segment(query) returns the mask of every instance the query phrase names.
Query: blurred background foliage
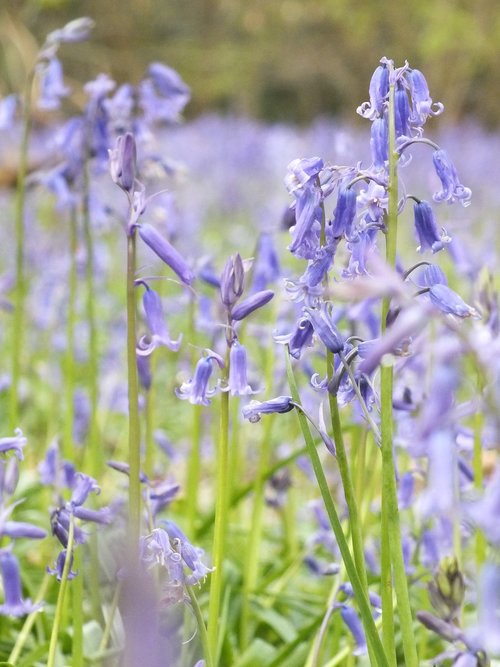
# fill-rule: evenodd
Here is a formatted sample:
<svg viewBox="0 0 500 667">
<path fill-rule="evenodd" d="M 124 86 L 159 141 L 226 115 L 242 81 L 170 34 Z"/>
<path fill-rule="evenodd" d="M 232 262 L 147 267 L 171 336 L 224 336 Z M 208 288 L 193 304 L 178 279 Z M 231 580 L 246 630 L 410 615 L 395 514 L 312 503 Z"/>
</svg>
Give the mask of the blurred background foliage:
<svg viewBox="0 0 500 667">
<path fill-rule="evenodd" d="M 18 92 L 39 45 L 49 31 L 78 16 L 89 15 L 97 22 L 91 43 L 68 46 L 61 54 L 68 79 L 83 82 L 105 70 L 118 82 L 138 82 L 148 63 L 157 59 L 177 69 L 194 91 L 187 117 L 209 110 L 246 114 L 263 120 L 305 122 L 322 113 L 355 119 L 355 107 L 367 98 L 367 83 L 381 56 L 386 55 L 400 64 L 406 59 L 426 74 L 433 98 L 445 102 L 448 120 L 457 121 L 472 115 L 489 128 L 500 125 L 499 97 L 500 85 L 500 3 L 496 0 L 364 0 L 357 3 L 343 0 L 0 0 L 0 93 Z"/>
</svg>

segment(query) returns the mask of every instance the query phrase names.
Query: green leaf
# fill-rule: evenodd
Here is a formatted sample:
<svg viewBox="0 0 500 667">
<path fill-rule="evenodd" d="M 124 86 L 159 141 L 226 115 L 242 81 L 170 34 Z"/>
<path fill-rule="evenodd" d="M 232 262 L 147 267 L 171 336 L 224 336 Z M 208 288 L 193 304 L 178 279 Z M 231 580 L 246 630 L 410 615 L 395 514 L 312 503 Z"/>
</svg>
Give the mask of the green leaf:
<svg viewBox="0 0 500 667">
<path fill-rule="evenodd" d="M 255 610 L 256 618 L 273 629 L 280 638 L 286 643 L 293 642 L 297 635 L 297 633 L 293 625 L 283 616 L 273 609 L 267 608 L 262 608 Z"/>
<path fill-rule="evenodd" d="M 257 638 L 240 657 L 234 665 L 233 667 L 255 667 L 255 665 L 259 665 L 259 667 L 267 667 L 273 659 L 276 653 L 276 649 L 265 641 Z"/>
</svg>

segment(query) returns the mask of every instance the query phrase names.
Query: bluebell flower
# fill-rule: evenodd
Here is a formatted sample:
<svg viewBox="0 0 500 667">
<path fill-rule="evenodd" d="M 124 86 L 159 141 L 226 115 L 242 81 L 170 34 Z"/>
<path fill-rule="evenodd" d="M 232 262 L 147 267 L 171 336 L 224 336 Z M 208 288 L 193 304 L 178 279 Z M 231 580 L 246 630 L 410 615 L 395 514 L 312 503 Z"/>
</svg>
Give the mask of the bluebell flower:
<svg viewBox="0 0 500 667">
<path fill-rule="evenodd" d="M 367 647 L 365 634 L 360 620 L 353 608 L 345 604 L 339 606 L 342 619 L 353 636 L 356 646 L 355 650 L 353 651 L 353 655 L 357 656 L 367 654 Z"/>
<path fill-rule="evenodd" d="M 376 239 L 377 229 L 372 226 L 359 230 L 354 237 L 349 240 L 347 247 L 351 254 L 350 255 L 347 268 L 343 269 L 342 274 L 343 278 L 355 278 L 356 276 L 368 274 L 367 261 L 376 248 Z"/>
<path fill-rule="evenodd" d="M 245 273 L 243 261 L 238 252 L 234 257 L 230 257 L 226 263 L 220 279 L 220 292 L 221 300 L 226 309 L 230 310 L 241 296 L 243 294 Z"/>
<path fill-rule="evenodd" d="M 341 189 L 339 192 L 331 229 L 331 233 L 333 237 L 339 237 L 344 235 L 349 238 L 351 234 L 352 227 L 356 213 L 356 202 L 357 196 L 354 189 L 347 187 Z"/>
<path fill-rule="evenodd" d="M 429 115 L 435 116 L 440 114 L 445 109 L 441 103 L 436 103 L 434 110 L 433 107 L 433 102 L 430 95 L 426 79 L 422 73 L 416 69 L 411 69 L 406 76 L 409 83 L 412 102 L 412 110 L 410 120 L 413 125 L 422 126 Z"/>
<path fill-rule="evenodd" d="M 256 259 L 253 266 L 252 286 L 251 287 L 252 292 L 257 292 L 266 289 L 268 285 L 274 283 L 280 276 L 280 267 L 278 255 L 275 248 L 272 235 L 268 233 L 262 233 L 259 237 L 256 252 Z"/>
<path fill-rule="evenodd" d="M 221 357 L 212 351 L 207 350 L 207 356 L 203 357 L 198 361 L 195 369 L 193 378 L 187 382 L 182 383 L 181 387 L 175 390 L 176 396 L 182 400 L 189 400 L 190 404 L 206 405 L 210 405 L 210 399 L 216 392 L 215 388 L 209 389 L 208 385 L 213 369 L 213 362 L 217 363 L 220 368 L 224 368 L 224 363 Z"/>
<path fill-rule="evenodd" d="M 159 346 L 164 346 L 173 351 L 178 351 L 182 338 L 182 333 L 177 340 L 170 339 L 162 304 L 161 298 L 157 292 L 149 287 L 144 281 L 140 281 L 146 289 L 143 296 L 143 303 L 146 319 L 150 332 L 150 337 L 149 342 L 145 336 L 139 340 L 136 351 L 138 356 L 148 356 Z"/>
<path fill-rule="evenodd" d="M 155 254 L 175 272 L 184 284 L 189 285 L 193 282 L 195 275 L 183 257 L 155 228 L 148 224 L 141 224 L 138 229 L 140 238 L 155 252 Z"/>
<path fill-rule="evenodd" d="M 67 550 L 63 549 L 58 555 L 55 566 L 54 568 L 47 567 L 47 573 L 51 574 L 56 576 L 57 581 L 61 582 L 62 578 L 67 555 Z M 71 554 L 71 561 L 67 577 L 69 581 L 77 576 L 78 572 L 72 570 L 73 558 L 73 554 Z"/>
<path fill-rule="evenodd" d="M 435 253 L 444 248 L 444 245 L 450 242 L 451 238 L 447 236 L 445 232 L 440 235 L 438 231 L 437 226 L 432 209 L 429 203 L 425 201 L 419 201 L 414 204 L 414 218 L 415 230 L 419 241 L 418 252 L 423 252 L 428 249 Z"/>
<path fill-rule="evenodd" d="M 446 314 L 451 314 L 461 318 L 466 318 L 471 317 L 476 318 L 480 317 L 477 311 L 471 306 L 465 303 L 459 295 L 446 285 L 440 283 L 436 283 L 430 287 L 428 294 L 432 303 L 442 312 Z"/>
<path fill-rule="evenodd" d="M 469 206 L 471 198 L 471 190 L 460 183 L 456 169 L 445 150 L 440 149 L 434 152 L 433 159 L 436 173 L 440 180 L 442 185 L 442 189 L 434 194 L 433 199 L 438 202 L 445 201 L 452 203 L 458 199 L 464 206 Z"/>
<path fill-rule="evenodd" d="M 0 522 L 0 536 L 6 536 L 12 539 L 26 538 L 31 539 L 42 539 L 47 536 L 47 532 L 39 527 L 27 522 L 9 521 Z"/>
<path fill-rule="evenodd" d="M 306 270 L 299 280 L 301 284 L 305 285 L 309 288 L 313 288 L 317 286 L 322 282 L 329 270 L 333 262 L 335 250 L 337 245 L 335 242 L 321 247 L 316 253 L 314 259 L 310 260 Z"/>
<path fill-rule="evenodd" d="M 297 322 L 292 332 L 288 334 L 275 335 L 274 339 L 277 343 L 289 345 L 289 352 L 292 357 L 299 359 L 304 349 L 311 346 L 312 344 L 314 329 L 312 324 L 308 318 L 300 318 Z"/>
<path fill-rule="evenodd" d="M 236 338 L 232 343 L 230 349 L 230 354 L 229 375 L 227 387 L 222 388 L 223 391 L 230 391 L 232 396 L 243 396 L 258 393 L 259 390 L 253 390 L 249 384 L 247 378 L 247 356 L 246 349 Z"/>
<path fill-rule="evenodd" d="M 410 132 L 409 124 L 410 114 L 410 109 L 407 92 L 401 83 L 398 82 L 395 94 L 395 125 L 396 135 L 398 138 L 404 136 L 409 136 Z"/>
<path fill-rule="evenodd" d="M 380 118 L 376 118 L 372 123 L 371 128 L 371 137 L 370 141 L 371 153 L 374 166 L 378 169 L 383 169 L 388 160 L 388 126 L 386 116 Z"/>
<path fill-rule="evenodd" d="M 67 23 L 61 28 L 49 33 L 46 41 L 49 43 L 72 43 L 84 41 L 89 38 L 91 32 L 95 25 L 94 20 L 89 17 L 80 17 Z"/>
<path fill-rule="evenodd" d="M 14 453 L 18 460 L 23 460 L 24 458 L 22 449 L 25 445 L 27 441 L 22 432 L 19 428 L 15 430 L 15 437 L 8 437 L 0 438 L 0 455 L 12 451 Z"/>
<path fill-rule="evenodd" d="M 131 193 L 134 188 L 135 183 L 136 163 L 137 159 L 135 138 L 132 133 L 128 132 L 125 134 L 119 135 L 116 139 L 114 148 L 109 151 L 110 171 L 113 182 L 126 192 Z"/>
<path fill-rule="evenodd" d="M 291 162 L 288 166 L 288 173 L 285 181 L 288 191 L 295 196 L 295 209 L 296 223 L 292 230 L 292 243 L 288 246 L 291 252 L 300 256 L 304 256 L 304 250 L 310 254 L 311 232 L 314 236 L 313 246 L 318 238 L 315 227 L 319 225 L 322 216 L 320 204 L 323 197 L 321 187 L 318 181 L 319 174 L 323 168 L 323 162 L 319 157 L 304 159 L 298 159 Z"/>
<path fill-rule="evenodd" d="M 166 520 L 161 522 L 165 527 L 171 541 L 178 544 L 178 550 L 184 562 L 193 574 L 188 575 L 185 580 L 188 585 L 193 585 L 199 583 L 205 579 L 207 575 L 212 572 L 215 568 L 210 568 L 203 563 L 201 559 L 204 553 L 202 549 L 195 547 L 177 525 L 171 521 Z"/>
<path fill-rule="evenodd" d="M 138 375 L 139 382 L 141 386 L 145 391 L 150 391 L 152 384 L 152 377 L 150 361 L 149 356 L 139 355 L 136 352 L 136 360 Z"/>
<path fill-rule="evenodd" d="M 254 423 L 260 420 L 262 414 L 286 413 L 292 410 L 295 406 L 292 397 L 288 396 L 279 396 L 279 397 L 262 402 L 256 401 L 251 401 L 248 405 L 243 408 L 243 416 L 251 422 Z"/>
<path fill-rule="evenodd" d="M 319 308 L 314 308 L 304 307 L 305 316 L 312 324 L 315 332 L 327 349 L 334 353 L 340 353 L 344 348 L 344 339 L 336 327 L 331 313 L 327 304 L 323 302 Z"/>
<path fill-rule="evenodd" d="M 132 120 L 135 103 L 134 94 L 134 88 L 129 84 L 123 84 L 118 88 L 113 96 L 105 99 L 104 98 L 102 103 L 108 117 L 108 124 L 110 132 L 119 135 L 126 133 L 131 128 L 133 124 Z"/>
<path fill-rule="evenodd" d="M 28 599 L 23 599 L 22 594 L 21 580 L 18 559 L 14 556 L 9 549 L 0 549 L 0 567 L 3 585 L 4 597 L 4 603 L 0 605 L 0 614 L 3 615 L 17 617 L 27 615 L 37 610 L 42 606 L 39 604 L 35 605 Z"/>
<path fill-rule="evenodd" d="M 264 290 L 253 294 L 237 304 L 231 312 L 231 319 L 234 321 L 241 321 L 247 317 L 256 310 L 267 304 L 274 296 L 274 292 L 271 290 Z"/>
<path fill-rule="evenodd" d="M 69 95 L 70 89 L 64 83 L 62 64 L 55 56 L 46 61 L 41 62 L 37 67 L 40 80 L 40 96 L 37 103 L 38 108 L 42 110 L 54 110 L 59 108 L 61 99 Z"/>
<path fill-rule="evenodd" d="M 370 101 L 364 103 L 357 109 L 357 113 L 366 118 L 373 121 L 378 116 L 382 115 L 384 111 L 389 91 L 389 71 L 386 65 L 382 64 L 377 67 L 372 76 L 369 87 L 369 93 Z"/>
<path fill-rule="evenodd" d="M 175 70 L 159 62 L 155 62 L 150 65 L 147 72 L 148 76 L 139 86 L 140 104 L 144 112 L 147 122 L 177 122 L 190 98 L 190 89 Z"/>
</svg>

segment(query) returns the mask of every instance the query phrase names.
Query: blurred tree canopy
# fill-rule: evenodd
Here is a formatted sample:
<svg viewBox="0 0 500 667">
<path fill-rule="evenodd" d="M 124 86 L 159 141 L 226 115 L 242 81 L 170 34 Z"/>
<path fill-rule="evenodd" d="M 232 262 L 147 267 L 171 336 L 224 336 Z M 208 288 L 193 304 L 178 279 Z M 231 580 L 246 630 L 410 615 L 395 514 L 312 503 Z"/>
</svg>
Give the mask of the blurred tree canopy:
<svg viewBox="0 0 500 667">
<path fill-rule="evenodd" d="M 379 60 L 384 55 L 401 64 L 406 60 L 426 74 L 433 99 L 445 102 L 448 119 L 455 120 L 472 115 L 491 128 L 500 124 L 498 93 L 500 89 L 500 5 L 497 0 L 366 0 L 358 3 L 345 0 L 2 0 L 0 7 L 0 92 L 4 94 L 21 89 L 27 67 L 31 66 L 37 47 L 48 32 L 81 15 L 91 16 L 97 23 L 91 43 L 67 46 L 61 53 L 68 79 L 83 82 L 105 70 L 118 82 L 138 82 L 150 61 L 161 61 L 177 69 L 194 92 L 187 116 L 210 110 L 244 113 L 261 119 L 306 122 L 318 114 L 331 114 L 355 119 L 355 107 L 367 98 L 368 81 Z"/>
</svg>

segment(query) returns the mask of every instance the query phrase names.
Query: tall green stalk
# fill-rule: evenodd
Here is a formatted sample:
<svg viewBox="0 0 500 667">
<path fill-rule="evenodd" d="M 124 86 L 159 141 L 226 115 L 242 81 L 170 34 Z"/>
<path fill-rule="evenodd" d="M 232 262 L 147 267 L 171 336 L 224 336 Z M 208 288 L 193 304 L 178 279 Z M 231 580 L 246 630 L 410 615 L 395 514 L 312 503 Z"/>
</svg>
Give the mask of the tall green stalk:
<svg viewBox="0 0 500 667">
<path fill-rule="evenodd" d="M 391 663 L 395 664 L 393 649 L 394 628 L 393 623 L 392 593 L 389 589 L 391 572 L 390 564 L 394 580 L 406 667 L 418 667 L 418 661 L 408 587 L 402 549 L 393 445 L 393 366 L 382 365 L 381 372 L 382 499 L 382 590 L 384 638 L 386 649 L 391 655 Z M 395 115 L 395 84 L 392 80 L 390 84 L 389 95 L 388 127 L 389 133 L 389 181 L 386 244 L 386 260 L 389 266 L 394 267 L 396 262 L 398 203 L 398 179 L 397 168 L 399 155 L 396 151 Z M 387 297 L 382 302 L 382 328 L 384 331 L 391 300 Z"/>
<path fill-rule="evenodd" d="M 11 383 L 9 401 L 9 417 L 10 429 L 13 430 L 19 426 L 19 385 L 24 355 L 25 303 L 26 289 L 25 262 L 25 224 L 26 178 L 28 166 L 28 154 L 29 140 L 32 126 L 31 111 L 32 106 L 31 102 L 32 88 L 34 77 L 34 68 L 28 75 L 25 88 L 24 99 L 24 120 L 18 167 L 15 207 L 15 242 L 16 246 L 15 259 L 15 273 L 14 306 L 12 329 L 11 365 Z"/>
<path fill-rule="evenodd" d="M 382 643 L 378 635 L 371 611 L 369 601 L 362 583 L 358 574 L 356 565 L 351 555 L 347 541 L 343 532 L 342 528 L 321 462 L 319 455 L 316 449 L 307 419 L 300 409 L 297 413 L 302 432 L 324 504 L 333 531 L 350 581 L 353 589 L 368 642 L 379 667 L 390 667 Z M 293 400 L 298 404 L 301 403 L 289 353 L 287 351 L 286 356 L 287 375 Z"/>
<path fill-rule="evenodd" d="M 140 533 L 141 509 L 141 494 L 140 471 L 141 460 L 140 451 L 139 393 L 137 364 L 136 359 L 136 291 L 135 282 L 136 260 L 136 228 L 134 227 L 127 233 L 127 271 L 126 288 L 127 310 L 127 360 L 128 382 L 129 434 L 129 537 L 131 548 L 134 552 L 132 556 L 133 562 L 138 556 L 138 549 Z"/>
<path fill-rule="evenodd" d="M 68 541 L 66 549 L 66 556 L 62 574 L 56 606 L 51 635 L 49 647 L 49 651 L 47 661 L 47 667 L 54 667 L 59 634 L 68 581 L 68 577 L 70 572 L 73 548 L 74 544 L 74 517 L 71 513 L 68 534 Z"/>
<path fill-rule="evenodd" d="M 209 652 L 216 665 L 219 661 L 219 651 L 221 644 L 221 638 L 219 634 L 219 617 L 223 584 L 223 570 L 226 548 L 226 538 L 229 509 L 230 484 L 229 477 L 229 392 L 221 392 L 220 401 L 220 432 L 218 441 L 216 462 L 217 468 L 215 494 L 216 492 L 215 508 L 213 554 L 213 559 L 215 570 L 211 576 L 208 618 L 208 642 Z M 226 378 L 229 372 L 229 355 L 227 353 Z"/>
</svg>

